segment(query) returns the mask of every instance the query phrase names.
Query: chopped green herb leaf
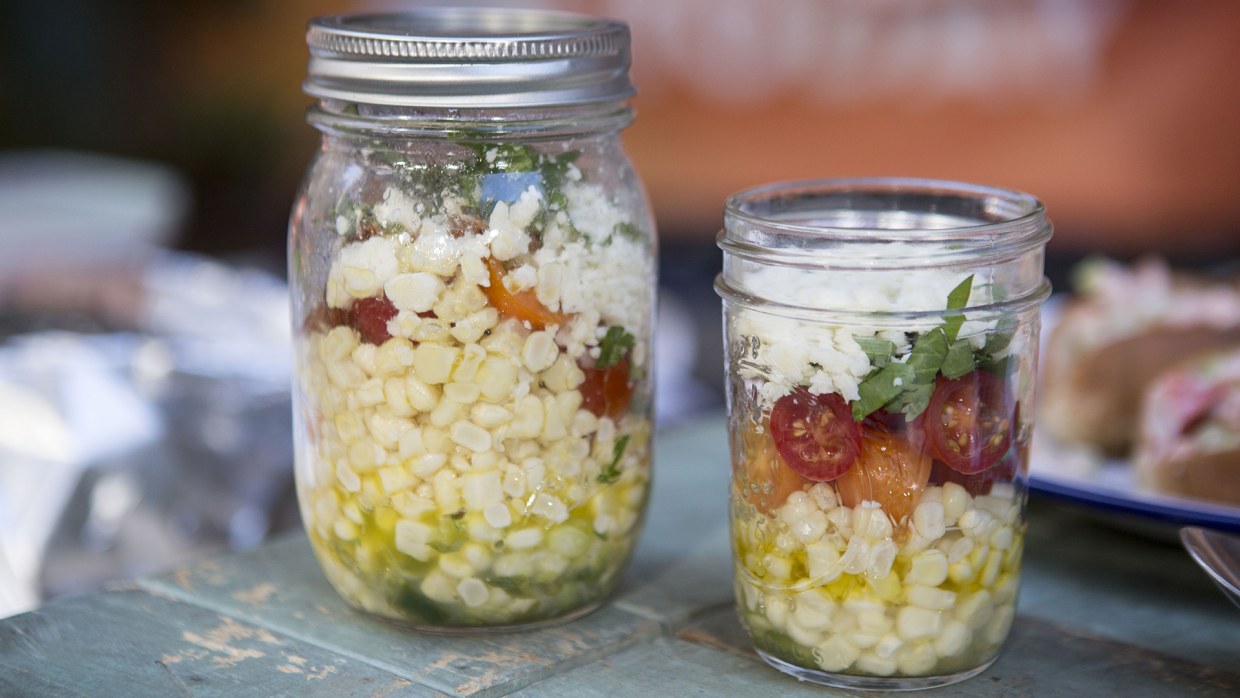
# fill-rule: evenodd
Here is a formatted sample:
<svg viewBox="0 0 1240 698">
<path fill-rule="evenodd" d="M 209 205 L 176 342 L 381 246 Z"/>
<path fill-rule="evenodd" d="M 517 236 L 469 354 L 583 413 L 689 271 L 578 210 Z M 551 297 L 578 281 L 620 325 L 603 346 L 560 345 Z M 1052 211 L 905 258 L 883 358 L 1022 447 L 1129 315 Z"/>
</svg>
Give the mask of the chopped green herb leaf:
<svg viewBox="0 0 1240 698">
<path fill-rule="evenodd" d="M 634 241 L 640 240 L 642 236 L 640 229 L 632 223 L 628 222 L 621 222 L 616 224 L 611 235 L 613 237 L 617 236 Z"/>
<path fill-rule="evenodd" d="M 914 370 L 909 364 L 890 362 L 883 368 L 864 379 L 858 386 L 859 398 L 851 404 L 855 421 L 860 421 L 898 396 L 914 379 Z"/>
<path fill-rule="evenodd" d="M 596 362 L 596 368 L 605 369 L 619 363 L 626 353 L 634 347 L 636 338 L 621 326 L 612 326 L 607 331 L 600 343 L 600 352 Z"/>
<path fill-rule="evenodd" d="M 621 475 L 619 465 L 631 436 L 627 434 L 618 438 L 615 442 L 613 448 L 613 457 L 611 462 L 607 468 L 598 475 L 598 482 L 605 484 L 611 484 L 618 480 Z"/>
<path fill-rule="evenodd" d="M 974 370 L 975 362 L 972 347 L 968 340 L 960 339 L 952 343 L 943 362 L 941 370 L 943 375 L 949 379 L 956 379 Z"/>
<path fill-rule="evenodd" d="M 871 365 L 876 368 L 883 368 L 889 363 L 897 346 L 890 340 L 877 337 L 861 337 L 854 339 L 869 358 Z"/>
<path fill-rule="evenodd" d="M 932 383 L 940 370 L 947 355 L 949 347 L 949 343 L 944 330 L 940 326 L 924 334 L 916 341 L 907 362 L 915 371 L 914 383 L 919 384 Z"/>
<path fill-rule="evenodd" d="M 942 328 L 949 341 L 955 341 L 959 331 L 965 319 L 963 313 L 951 311 L 958 311 L 966 307 L 971 293 L 974 275 L 970 275 L 949 293 L 947 301 L 947 308 L 948 312 L 944 319 Z"/>
<path fill-rule="evenodd" d="M 411 585 L 406 585 L 401 588 L 393 600 L 395 606 L 413 618 L 429 624 L 439 624 L 448 619 L 449 615 L 443 608 L 420 592 Z"/>
</svg>

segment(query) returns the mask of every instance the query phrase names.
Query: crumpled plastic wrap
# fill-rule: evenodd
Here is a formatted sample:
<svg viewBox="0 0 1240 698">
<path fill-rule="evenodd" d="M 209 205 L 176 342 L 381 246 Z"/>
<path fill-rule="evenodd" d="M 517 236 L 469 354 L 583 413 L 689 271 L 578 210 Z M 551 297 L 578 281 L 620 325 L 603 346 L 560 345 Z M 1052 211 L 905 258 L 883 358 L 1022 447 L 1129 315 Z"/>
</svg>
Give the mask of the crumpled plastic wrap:
<svg viewBox="0 0 1240 698">
<path fill-rule="evenodd" d="M 214 259 L 160 251 L 127 268 L 91 279 L 94 289 L 67 274 L 59 277 L 86 301 L 24 313 L 12 287 L 0 309 L 0 617 L 29 609 L 58 595 L 95 589 L 106 582 L 155 572 L 196 556 L 255 545 L 274 530 L 297 524 L 292 482 L 291 412 L 289 398 L 291 353 L 286 284 L 271 274 L 232 267 Z M 105 297 L 132 299 L 107 311 L 97 299 Z M 57 292 L 25 289 L 28 297 L 47 299 Z M 57 283 L 45 277 L 35 285 Z"/>
</svg>

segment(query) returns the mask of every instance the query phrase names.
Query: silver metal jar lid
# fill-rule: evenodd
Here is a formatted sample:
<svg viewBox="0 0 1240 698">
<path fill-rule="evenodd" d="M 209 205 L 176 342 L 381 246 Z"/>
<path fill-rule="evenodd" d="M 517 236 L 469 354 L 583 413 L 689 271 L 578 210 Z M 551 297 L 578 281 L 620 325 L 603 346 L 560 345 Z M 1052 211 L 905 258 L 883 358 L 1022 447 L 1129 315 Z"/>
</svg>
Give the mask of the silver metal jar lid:
<svg viewBox="0 0 1240 698">
<path fill-rule="evenodd" d="M 306 34 L 310 55 L 304 92 L 316 98 L 382 105 L 453 108 L 542 107 L 614 101 L 630 97 L 635 92 L 629 80 L 630 34 L 625 23 L 575 14 L 526 9 L 465 7 L 457 8 L 424 8 L 398 14 L 322 16 L 311 21 Z"/>
</svg>

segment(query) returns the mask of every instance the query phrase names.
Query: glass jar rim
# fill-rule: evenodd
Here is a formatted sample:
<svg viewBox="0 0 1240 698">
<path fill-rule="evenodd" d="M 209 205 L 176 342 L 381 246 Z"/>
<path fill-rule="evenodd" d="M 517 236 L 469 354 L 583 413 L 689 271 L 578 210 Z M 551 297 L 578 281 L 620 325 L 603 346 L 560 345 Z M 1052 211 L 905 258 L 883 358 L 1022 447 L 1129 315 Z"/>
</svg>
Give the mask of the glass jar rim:
<svg viewBox="0 0 1240 698">
<path fill-rule="evenodd" d="M 733 194 L 726 200 L 724 210 L 725 225 L 716 238 L 724 252 L 769 264 L 807 268 L 884 269 L 946 267 L 1010 259 L 1045 244 L 1054 232 L 1043 203 L 1034 196 L 1013 190 L 938 179 L 878 177 L 793 180 L 765 184 Z"/>
</svg>

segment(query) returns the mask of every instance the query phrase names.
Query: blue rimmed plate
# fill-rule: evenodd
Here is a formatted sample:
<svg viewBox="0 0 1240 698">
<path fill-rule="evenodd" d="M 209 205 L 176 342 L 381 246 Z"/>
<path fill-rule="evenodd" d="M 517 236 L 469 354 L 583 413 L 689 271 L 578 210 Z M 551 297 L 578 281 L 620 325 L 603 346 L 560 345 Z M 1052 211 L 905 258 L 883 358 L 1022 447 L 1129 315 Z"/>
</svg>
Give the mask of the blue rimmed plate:
<svg viewBox="0 0 1240 698">
<path fill-rule="evenodd" d="M 1032 491 L 1089 508 L 1091 513 L 1112 516 L 1126 524 L 1131 524 L 1150 529 L 1194 525 L 1225 531 L 1240 533 L 1240 507 L 1164 495 L 1141 489 L 1136 483 L 1130 463 L 1117 459 L 1104 459 L 1088 462 L 1089 456 L 1079 453 L 1066 453 L 1066 448 L 1035 439 L 1030 466 L 1030 487 Z"/>
</svg>

